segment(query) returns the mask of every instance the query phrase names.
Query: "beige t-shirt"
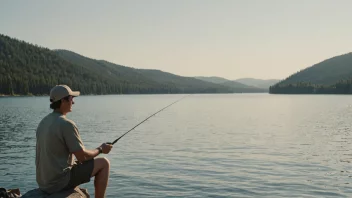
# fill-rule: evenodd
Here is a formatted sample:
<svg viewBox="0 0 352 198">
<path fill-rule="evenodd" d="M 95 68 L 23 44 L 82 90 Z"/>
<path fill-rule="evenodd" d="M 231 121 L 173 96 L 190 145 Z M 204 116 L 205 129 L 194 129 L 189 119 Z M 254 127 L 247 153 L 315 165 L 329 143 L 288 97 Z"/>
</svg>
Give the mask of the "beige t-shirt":
<svg viewBox="0 0 352 198">
<path fill-rule="evenodd" d="M 40 189 L 48 193 L 53 193 L 59 191 L 67 185 L 70 179 L 70 170 L 74 162 L 72 153 L 83 149 L 84 147 L 77 128 L 74 122 L 68 119 L 63 115 L 57 112 L 53 112 L 44 117 L 43 119 L 39 124 L 36 133 L 36 179 Z"/>
</svg>

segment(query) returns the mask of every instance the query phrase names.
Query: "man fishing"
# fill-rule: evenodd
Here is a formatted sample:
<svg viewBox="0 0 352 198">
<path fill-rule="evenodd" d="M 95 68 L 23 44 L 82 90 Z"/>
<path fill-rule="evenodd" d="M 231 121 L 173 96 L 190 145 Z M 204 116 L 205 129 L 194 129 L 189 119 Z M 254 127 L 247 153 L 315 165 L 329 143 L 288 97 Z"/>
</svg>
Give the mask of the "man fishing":
<svg viewBox="0 0 352 198">
<path fill-rule="evenodd" d="M 97 148 L 92 150 L 87 150 L 84 146 L 77 127 L 74 122 L 66 118 L 67 113 L 71 112 L 74 102 L 73 98 L 80 95 L 80 91 L 73 91 L 66 85 L 57 85 L 50 90 L 50 108 L 54 110 L 43 118 L 39 124 L 36 133 L 36 179 L 40 189 L 45 192 L 50 194 L 73 188 L 81 184 L 89 182 L 91 177 L 95 177 L 94 183 L 95 189 L 95 197 L 100 198 L 104 197 L 108 183 L 110 165 L 108 159 L 104 158 L 94 158 L 102 153 L 107 155 L 112 148 L 112 144 L 103 144 Z M 73 159 L 73 154 L 78 161 L 77 163 Z"/>
</svg>

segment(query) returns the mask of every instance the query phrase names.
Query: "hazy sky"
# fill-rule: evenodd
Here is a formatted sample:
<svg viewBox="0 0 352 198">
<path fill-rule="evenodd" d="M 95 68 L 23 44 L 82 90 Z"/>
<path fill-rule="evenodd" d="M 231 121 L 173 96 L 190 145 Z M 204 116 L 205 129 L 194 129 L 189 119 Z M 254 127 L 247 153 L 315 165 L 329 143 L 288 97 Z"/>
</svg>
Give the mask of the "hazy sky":
<svg viewBox="0 0 352 198">
<path fill-rule="evenodd" d="M 5 0 L 0 2 L 0 33 L 52 49 L 67 49 L 92 58 L 108 60 L 115 63 L 138 68 L 147 68 L 158 69 L 180 75 L 187 76 L 219 76 L 231 79 L 250 77 L 267 79 L 272 78 L 284 78 L 295 72 L 331 57 L 352 51 L 352 0 L 211 0 L 131 0 L 121 1 L 117 0 L 105 1 L 20 1 Z"/>
</svg>

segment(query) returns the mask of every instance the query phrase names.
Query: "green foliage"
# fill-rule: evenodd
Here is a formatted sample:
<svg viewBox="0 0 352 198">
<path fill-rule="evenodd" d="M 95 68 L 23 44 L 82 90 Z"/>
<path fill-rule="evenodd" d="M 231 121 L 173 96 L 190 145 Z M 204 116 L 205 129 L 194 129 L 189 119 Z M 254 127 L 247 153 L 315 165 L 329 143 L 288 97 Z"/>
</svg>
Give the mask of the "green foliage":
<svg viewBox="0 0 352 198">
<path fill-rule="evenodd" d="M 343 55 L 334 57 L 312 66 L 296 73 L 290 76 L 284 80 L 270 87 L 269 93 L 276 94 L 352 94 L 351 86 L 352 88 L 352 53 L 348 53 Z"/>
<path fill-rule="evenodd" d="M 66 84 L 76 90 L 80 90 L 82 94 L 144 94 L 173 93 L 230 93 L 237 91 L 230 87 L 206 82 L 193 78 L 179 76 L 157 70 L 144 70 L 118 65 L 105 61 L 91 59 L 69 51 L 63 50 L 51 50 L 11 38 L 0 34 L 0 94 L 11 95 L 40 95 L 49 94 L 50 90 L 54 85 L 61 84 Z"/>
<path fill-rule="evenodd" d="M 314 84 L 301 82 L 301 83 L 281 85 L 280 84 L 270 87 L 270 88 L 269 92 L 273 94 L 352 94 L 352 79 L 348 79 L 350 80 L 341 80 L 338 82 L 332 85 L 316 85 Z"/>
<path fill-rule="evenodd" d="M 134 93 L 139 93 L 139 88 L 146 88 L 149 92 L 156 88 L 156 93 L 229 93 L 234 91 L 230 88 L 212 83 L 204 82 L 194 78 L 180 76 L 158 70 L 144 69 L 137 69 L 115 64 L 105 61 L 88 58 L 66 50 L 57 50 L 56 53 L 62 58 L 92 72 L 101 78 L 107 78 L 111 80 L 116 81 L 119 83 L 124 82 L 128 82 L 129 86 L 134 88 Z"/>
<path fill-rule="evenodd" d="M 66 84 L 76 89 L 81 90 L 83 94 L 89 94 L 93 93 L 104 94 L 114 91 L 114 84 L 109 82 L 107 79 L 98 79 L 94 73 L 82 69 L 73 64 L 66 61 L 58 56 L 52 51 L 48 49 L 32 45 L 6 36 L 0 35 L 0 67 L 2 72 L 0 74 L 0 94 L 12 95 L 17 94 L 26 95 L 30 94 L 37 95 L 48 94 L 52 87 L 57 84 Z"/>
<path fill-rule="evenodd" d="M 279 83 L 282 84 L 294 84 L 300 82 L 309 82 L 313 84 L 326 85 L 331 85 L 336 83 L 341 80 L 346 80 L 352 77 L 352 53 L 349 53 L 342 55 L 331 58 L 314 65 L 296 73 L 290 76 L 284 80 Z"/>
</svg>

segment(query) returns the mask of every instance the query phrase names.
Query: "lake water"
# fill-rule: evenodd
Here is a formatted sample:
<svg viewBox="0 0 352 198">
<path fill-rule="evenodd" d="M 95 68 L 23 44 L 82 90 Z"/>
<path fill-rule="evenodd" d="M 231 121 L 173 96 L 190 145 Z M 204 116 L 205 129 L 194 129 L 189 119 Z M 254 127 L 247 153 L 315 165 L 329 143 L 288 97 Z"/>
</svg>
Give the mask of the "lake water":
<svg viewBox="0 0 352 198">
<path fill-rule="evenodd" d="M 114 147 L 110 154 L 104 155 L 111 161 L 111 169 L 107 197 L 352 197 L 352 179 L 351 166 L 352 156 L 351 139 L 352 97 L 345 95 L 280 95 L 258 94 L 220 94 L 218 95 L 191 95 L 153 117 L 122 138 Z M 22 193 L 37 187 L 35 179 L 35 130 L 40 120 L 50 112 L 48 97 L 2 97 L 0 101 L 0 187 L 11 188 L 20 188 Z M 76 122 L 83 140 L 87 148 L 95 148 L 103 142 L 112 141 L 150 115 L 167 105 L 182 97 L 184 95 L 112 95 L 110 96 L 83 96 L 76 98 L 72 113 L 67 116 Z M 94 185 L 92 181 L 81 186 L 87 188 L 92 196 L 94 193 Z"/>
</svg>

